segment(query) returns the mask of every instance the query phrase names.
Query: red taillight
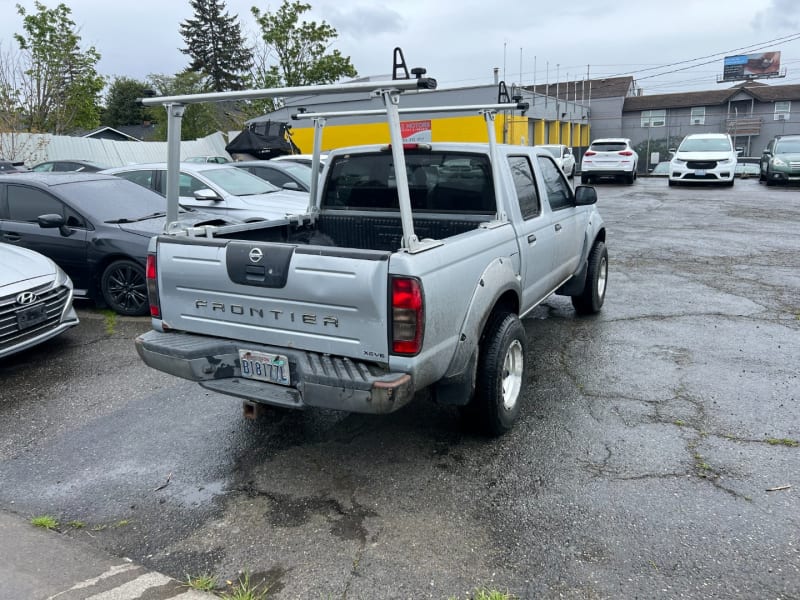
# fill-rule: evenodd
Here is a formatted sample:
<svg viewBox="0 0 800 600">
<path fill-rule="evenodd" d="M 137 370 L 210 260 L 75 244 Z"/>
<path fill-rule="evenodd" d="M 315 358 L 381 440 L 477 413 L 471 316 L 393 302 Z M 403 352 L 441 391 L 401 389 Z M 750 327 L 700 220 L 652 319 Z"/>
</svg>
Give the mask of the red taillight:
<svg viewBox="0 0 800 600">
<path fill-rule="evenodd" d="M 587 150 L 584 154 L 584 156 L 592 156 L 596 155 L 596 153 L 595 151 Z"/>
<path fill-rule="evenodd" d="M 150 313 L 152 317 L 160 318 L 160 303 L 158 294 L 157 279 L 156 256 L 152 254 L 147 255 L 146 268 L 146 272 L 147 288 L 150 307 Z"/>
<path fill-rule="evenodd" d="M 633 154 L 633 152 L 629 150 L 624 150 L 626 151 L 620 151 L 619 154 L 623 156 L 632 156 Z"/>
<path fill-rule="evenodd" d="M 392 336 L 392 350 L 393 354 L 412 355 L 418 354 L 421 350 L 423 338 L 424 310 L 424 300 L 421 285 L 417 279 L 396 277 L 391 279 Z"/>
</svg>

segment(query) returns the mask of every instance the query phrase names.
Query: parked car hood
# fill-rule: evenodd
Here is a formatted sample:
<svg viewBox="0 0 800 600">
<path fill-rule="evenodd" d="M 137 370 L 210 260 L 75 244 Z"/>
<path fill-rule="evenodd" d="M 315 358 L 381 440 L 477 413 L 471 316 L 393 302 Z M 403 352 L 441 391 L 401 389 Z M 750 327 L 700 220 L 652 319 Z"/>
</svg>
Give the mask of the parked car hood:
<svg viewBox="0 0 800 600">
<path fill-rule="evenodd" d="M 134 234 L 143 236 L 149 238 L 164 232 L 166 225 L 166 216 L 156 216 L 158 217 L 149 218 L 128 223 L 116 223 L 121 230 Z M 178 223 L 185 227 L 194 227 L 206 224 L 222 225 L 241 224 L 241 220 L 225 216 L 215 215 L 198 211 L 194 211 L 179 214 Z"/>
<path fill-rule="evenodd" d="M 36 252 L 23 248 L 3 243 L 0 243 L 0 263 L 3 267 L 0 271 L 0 290 L 4 286 L 26 280 L 44 276 L 52 276 L 57 272 L 57 267 L 51 260 Z"/>
<path fill-rule="evenodd" d="M 726 160 L 731 158 L 731 153 L 727 152 L 712 151 L 708 152 L 678 152 L 675 157 L 676 159 L 690 161 L 705 161 L 714 160 L 719 161 Z"/>
</svg>

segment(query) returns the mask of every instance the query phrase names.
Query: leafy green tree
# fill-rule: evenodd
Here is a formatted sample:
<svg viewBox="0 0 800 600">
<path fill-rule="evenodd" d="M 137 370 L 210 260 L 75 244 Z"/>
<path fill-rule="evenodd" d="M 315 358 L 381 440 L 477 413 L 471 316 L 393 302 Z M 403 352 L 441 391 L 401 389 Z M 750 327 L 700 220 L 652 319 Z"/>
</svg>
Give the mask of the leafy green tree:
<svg viewBox="0 0 800 600">
<path fill-rule="evenodd" d="M 149 87 L 147 83 L 124 77 L 118 77 L 110 84 L 106 99 L 106 108 L 103 114 L 103 124 L 113 127 L 129 125 L 139 125 L 146 119 L 145 108 L 138 103 L 138 99 L 143 98 Z"/>
<path fill-rule="evenodd" d="M 248 73 L 252 65 L 253 58 L 251 49 L 247 47 L 242 37 L 240 25 L 236 16 L 230 16 L 225 9 L 225 3 L 221 0 L 189 0 L 194 12 L 194 18 L 188 19 L 179 26 L 187 47 L 180 50 L 192 58 L 188 70 L 205 76 L 209 88 L 214 91 L 242 90 L 246 87 Z"/>
<path fill-rule="evenodd" d="M 37 0 L 34 4 L 36 11 L 29 14 L 22 5 L 16 4 L 18 14 L 22 16 L 25 34 L 13 34 L 21 50 L 21 79 L 18 91 L 19 109 L 25 116 L 27 131 L 62 134 L 76 128 L 91 128 L 99 125 L 99 96 L 105 85 L 105 79 L 97 73 L 96 66 L 100 59 L 100 55 L 93 46 L 85 50 L 80 47 L 80 37 L 70 16 L 71 10 L 63 3 L 51 10 Z"/>
<path fill-rule="evenodd" d="M 220 129 L 219 107 L 214 103 L 187 104 L 182 120 L 181 135 L 181 140 L 191 140 L 207 136 Z M 194 94 L 206 92 L 204 78 L 201 74 L 189 71 L 185 71 L 173 76 L 152 73 L 149 77 L 150 89 L 154 90 L 157 96 L 169 96 Z M 147 114 L 156 125 L 154 134 L 155 140 L 167 140 L 167 122 L 166 109 L 160 106 L 148 108 Z"/>
<path fill-rule="evenodd" d="M 283 0 L 282 4 L 275 13 L 267 11 L 263 13 L 256 7 L 252 7 L 251 11 L 260 27 L 263 46 L 255 48 L 254 54 L 256 58 L 251 75 L 253 85 L 258 88 L 303 86 L 333 83 L 343 78 L 358 76 L 349 58 L 344 56 L 336 49 L 331 50 L 332 43 L 338 36 L 338 32 L 326 22 L 300 21 L 301 16 L 311 9 L 311 5 L 297 0 Z M 251 103 L 247 112 L 268 112 L 281 104 L 267 101 Z"/>
</svg>

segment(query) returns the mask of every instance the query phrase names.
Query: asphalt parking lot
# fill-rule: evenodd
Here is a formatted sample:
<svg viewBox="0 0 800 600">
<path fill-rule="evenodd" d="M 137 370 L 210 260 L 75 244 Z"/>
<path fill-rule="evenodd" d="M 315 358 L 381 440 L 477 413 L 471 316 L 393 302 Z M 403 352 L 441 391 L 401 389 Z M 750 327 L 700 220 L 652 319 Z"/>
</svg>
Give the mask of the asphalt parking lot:
<svg viewBox="0 0 800 600">
<path fill-rule="evenodd" d="M 60 534 L 180 579 L 208 573 L 224 582 L 243 570 L 269 587 L 269 598 L 466 598 L 477 586 L 506 591 L 520 598 L 800 598 L 800 187 L 767 187 L 754 180 L 738 180 L 733 188 L 669 187 L 664 179 L 650 178 L 631 184 L 598 183 L 599 207 L 607 225 L 610 266 L 607 301 L 598 317 L 577 318 L 568 299 L 554 297 L 523 321 L 529 337 L 529 369 L 525 402 L 517 428 L 497 441 L 465 433 L 453 409 L 434 405 L 424 395 L 397 413 L 384 416 L 348 415 L 328 411 L 272 412 L 256 423 L 243 419 L 240 402 L 146 368 L 134 353 L 133 338 L 150 327 L 147 319 L 121 318 L 79 303 L 80 326 L 37 348 L 0 362 L 0 506 L 26 518 L 48 514 L 58 519 Z"/>
</svg>

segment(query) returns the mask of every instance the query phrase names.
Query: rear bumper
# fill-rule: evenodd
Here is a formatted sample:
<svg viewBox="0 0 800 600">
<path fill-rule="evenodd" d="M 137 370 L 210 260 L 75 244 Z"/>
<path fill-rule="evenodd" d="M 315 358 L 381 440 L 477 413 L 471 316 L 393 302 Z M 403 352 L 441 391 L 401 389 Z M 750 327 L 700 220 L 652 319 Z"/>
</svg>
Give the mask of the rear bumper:
<svg viewBox="0 0 800 600">
<path fill-rule="evenodd" d="M 413 397 L 415 390 L 411 376 L 406 373 L 394 373 L 370 363 L 297 350 L 182 333 L 165 333 L 150 331 L 135 339 L 136 349 L 143 361 L 152 368 L 199 383 L 207 389 L 260 403 L 299 409 L 311 406 L 354 412 L 380 414 L 392 412 L 407 404 Z M 289 360 L 292 386 L 285 386 L 241 377 L 239 349 L 285 355 Z"/>
</svg>

